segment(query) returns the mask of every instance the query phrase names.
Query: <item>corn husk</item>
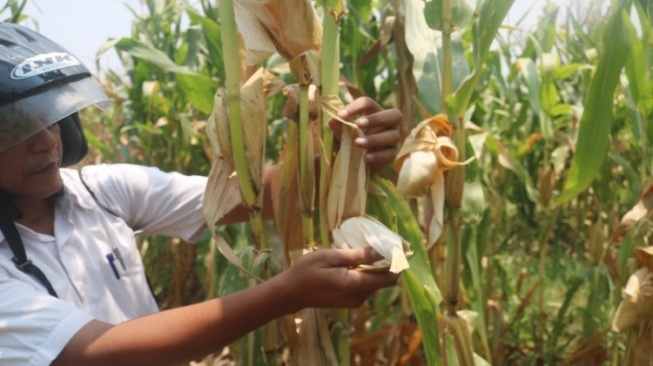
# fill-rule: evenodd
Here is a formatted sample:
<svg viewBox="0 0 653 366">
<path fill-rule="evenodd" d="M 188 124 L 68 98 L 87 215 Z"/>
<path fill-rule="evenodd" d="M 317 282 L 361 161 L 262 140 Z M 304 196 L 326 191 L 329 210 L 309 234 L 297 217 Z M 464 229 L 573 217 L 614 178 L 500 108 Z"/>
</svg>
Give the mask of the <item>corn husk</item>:
<svg viewBox="0 0 653 366">
<path fill-rule="evenodd" d="M 303 235 L 301 205 L 298 199 L 295 199 L 300 196 L 299 186 L 298 157 L 296 144 L 286 144 L 283 150 L 279 161 L 273 168 L 271 174 L 271 196 L 277 232 L 283 245 L 284 259 L 285 266 L 289 266 L 291 262 L 291 257 L 296 253 L 301 253 L 303 249 Z"/>
<path fill-rule="evenodd" d="M 643 267 L 630 276 L 626 285 L 622 292 L 623 299 L 616 311 L 613 318 L 612 327 L 613 330 L 619 332 L 641 323 L 649 319 L 653 314 L 653 274 L 648 268 Z"/>
<path fill-rule="evenodd" d="M 214 237 L 219 250 L 229 261 L 244 270 L 240 261 L 228 244 L 215 232 L 216 224 L 239 204 L 243 204 L 243 200 L 236 178 L 234 160 L 230 138 L 228 106 L 229 101 L 226 90 L 220 88 L 215 94 L 214 110 L 207 122 L 207 136 L 214 153 L 214 157 L 211 168 L 203 202 L 203 212 L 207 225 Z M 260 207 L 262 199 L 265 143 L 267 133 L 266 118 L 266 98 L 281 90 L 281 84 L 272 74 L 260 68 L 241 89 L 241 97 L 243 117 L 243 129 L 248 132 L 244 135 L 246 150 L 246 156 L 256 191 L 258 194 L 257 203 Z"/>
<path fill-rule="evenodd" d="M 311 50 L 320 51 L 322 39 L 322 26 L 319 18 L 311 2 L 307 0 L 275 0 L 271 1 L 247 0 L 236 0 L 234 6 L 236 22 L 241 33 L 246 52 L 246 61 L 248 65 L 255 65 L 261 63 L 276 51 L 287 60 L 291 60 L 303 52 Z"/>
<path fill-rule="evenodd" d="M 632 227 L 643 219 L 648 217 L 650 219 L 653 213 L 653 180 L 651 180 L 645 184 L 640 195 L 640 199 L 634 207 L 630 210 L 621 218 L 620 222 L 612 236 L 612 241 L 620 242 L 622 238 Z"/>
<path fill-rule="evenodd" d="M 642 248 L 636 248 L 635 255 L 638 263 L 641 267 L 634 272 L 629 278 L 626 285 L 622 291 L 622 300 L 614 315 L 612 325 L 612 329 L 618 332 L 650 320 L 653 315 L 653 266 L 653 246 Z"/>
<path fill-rule="evenodd" d="M 264 157 L 267 132 L 267 98 L 281 91 L 282 84 L 273 74 L 260 67 L 241 88 L 241 100 L 242 124 L 245 147 L 246 155 L 254 186 L 256 192 L 261 192 L 263 183 Z M 229 107 L 229 100 L 225 89 L 219 89 L 216 95 L 213 113 L 210 118 L 207 133 L 217 157 L 221 157 L 232 166 L 234 166 L 231 143 L 228 111 Z"/>
<path fill-rule="evenodd" d="M 244 267 L 240 259 L 224 239 L 216 232 L 216 224 L 230 212 L 243 202 L 237 180 L 235 176 L 233 167 L 221 156 L 213 159 L 209 175 L 203 201 L 203 212 L 208 229 L 212 234 L 219 252 L 233 264 L 245 272 L 255 277 L 253 274 Z M 215 138 L 214 134 L 211 138 Z"/>
<path fill-rule="evenodd" d="M 293 75 L 297 78 L 300 85 L 308 85 L 312 84 L 317 85 L 321 84 L 320 76 L 321 74 L 320 70 L 321 64 L 321 56 L 319 52 L 314 50 L 309 50 L 293 58 L 290 62 L 290 69 Z"/>
<path fill-rule="evenodd" d="M 347 219 L 337 228 L 333 230 L 334 244 L 340 248 L 363 248 L 368 246 L 372 247 L 386 259 L 369 266 L 363 266 L 362 269 L 383 269 L 388 270 L 394 273 L 398 273 L 409 267 L 405 251 L 410 246 L 399 235 L 393 232 L 377 220 L 371 217 L 365 216 L 360 216 Z"/>
<path fill-rule="evenodd" d="M 335 246 L 343 248 L 359 248 L 371 246 L 386 259 L 371 266 L 361 266 L 360 270 L 400 272 L 408 267 L 406 252 L 409 248 L 407 243 L 398 235 L 373 218 L 365 216 L 365 211 L 369 178 L 369 170 L 363 159 L 366 150 L 357 147 L 353 142 L 356 136 L 364 136 L 363 132 L 354 124 L 338 117 L 337 112 L 346 107 L 337 97 L 331 96 L 316 98 L 324 112 L 333 118 L 343 123 L 340 148 L 334 162 L 327 194 L 327 221 L 332 233 Z"/>
<path fill-rule="evenodd" d="M 352 131 L 355 130 L 358 136 L 364 136 L 363 132 L 354 124 L 337 117 L 337 111 L 345 108 L 344 104 L 335 96 L 323 96 L 316 99 L 323 111 L 339 121 L 343 124 L 340 149 L 335 159 L 327 195 L 327 220 L 329 224 L 329 229 L 333 230 L 340 225 L 342 221 L 350 217 L 362 216 L 365 211 L 367 185 L 369 181 L 369 172 L 363 159 L 365 151 L 354 145 Z"/>
<path fill-rule="evenodd" d="M 627 347 L 628 353 L 625 365 L 632 366 L 649 366 L 653 364 L 653 327 L 649 325 L 631 339 Z"/>
<path fill-rule="evenodd" d="M 398 154 L 393 167 L 399 174 L 397 184 L 398 191 L 406 197 L 421 197 L 430 192 L 434 213 L 429 224 L 429 234 L 427 244 L 427 250 L 438 240 L 442 233 L 444 204 L 445 198 L 445 185 L 444 172 L 465 165 L 473 160 L 473 157 L 463 162 L 458 162 L 458 150 L 452 138 L 453 134 L 453 129 L 445 114 L 440 114 L 423 121 L 414 128 L 404 142 Z"/>
</svg>

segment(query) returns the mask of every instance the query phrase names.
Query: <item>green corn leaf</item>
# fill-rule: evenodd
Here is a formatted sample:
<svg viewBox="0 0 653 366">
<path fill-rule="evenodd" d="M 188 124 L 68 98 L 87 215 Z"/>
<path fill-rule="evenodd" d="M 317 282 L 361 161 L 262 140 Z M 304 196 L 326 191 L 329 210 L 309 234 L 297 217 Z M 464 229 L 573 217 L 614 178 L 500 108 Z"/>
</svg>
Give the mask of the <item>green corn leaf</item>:
<svg viewBox="0 0 653 366">
<path fill-rule="evenodd" d="M 431 30 L 427 24 L 424 16 L 422 0 L 407 0 L 403 2 L 405 19 L 405 39 L 407 47 L 413 56 L 413 74 L 419 90 L 419 101 L 432 115 L 442 110 L 441 109 L 440 103 L 441 97 L 442 74 L 439 52 L 442 41 L 441 33 Z"/>
<path fill-rule="evenodd" d="M 224 69 L 221 34 L 221 29 L 216 21 L 208 17 L 203 16 L 192 9 L 188 9 L 187 13 L 189 17 L 194 24 L 196 23 L 201 25 L 206 42 L 205 41 L 209 54 L 209 58 L 210 62 L 215 63 L 215 76 L 221 80 L 225 80 L 225 73 Z"/>
<path fill-rule="evenodd" d="M 463 116 L 469 105 L 473 93 L 479 81 L 482 67 L 490 51 L 490 46 L 495 39 L 503 20 L 512 6 L 515 0 L 485 0 L 481 6 L 480 15 L 478 22 L 474 27 L 475 32 L 474 45 L 474 72 L 465 79 L 458 88 L 456 92 L 447 97 L 447 104 L 450 110 L 458 117 Z"/>
<path fill-rule="evenodd" d="M 423 245 L 424 240 L 418 223 L 408 205 L 390 181 L 374 175 L 372 182 L 384 192 L 400 220 L 397 221 L 399 234 L 410 243 L 413 254 L 409 261 L 410 267 L 402 275 L 405 281 L 411 303 L 424 338 L 424 351 L 429 366 L 440 365 L 440 351 L 438 327 L 438 307 L 433 304 L 440 304 L 442 300 L 442 295 L 431 273 L 431 269 L 426 251 Z"/>
<path fill-rule="evenodd" d="M 120 38 L 113 45 L 116 49 L 127 53 L 134 57 L 142 59 L 147 61 L 166 72 L 170 72 L 175 73 L 181 88 L 192 105 L 204 113 L 210 114 L 213 106 L 213 98 L 215 86 L 210 77 L 193 72 L 188 67 L 176 65 L 166 54 L 152 46 L 131 38 Z"/>
<path fill-rule="evenodd" d="M 629 84 L 629 88 L 633 99 L 640 112 L 643 116 L 649 116 L 653 107 L 653 91 L 647 66 L 647 58 L 642 56 L 645 55 L 644 45 L 637 35 L 637 31 L 632 23 L 628 22 L 624 24 L 630 44 L 630 50 L 633 57 L 630 57 L 626 63 L 625 69 Z M 650 25 L 645 17 L 645 15 L 641 10 L 641 8 L 638 4 L 637 8 L 640 19 L 643 19 L 641 27 L 644 29 L 648 27 L 650 30 Z"/>
<path fill-rule="evenodd" d="M 623 4 L 613 16 L 605 32 L 603 40 L 603 51 L 589 87 L 585 102 L 585 107 L 581 121 L 575 156 L 573 157 L 572 164 L 563 192 L 556 200 L 557 203 L 564 203 L 575 197 L 587 188 L 597 175 L 608 151 L 609 145 L 608 135 L 613 123 L 613 106 L 614 92 L 617 86 L 622 71 L 629 55 L 630 44 L 626 32 L 626 24 L 630 24 L 630 20 L 627 14 L 623 11 Z"/>
<path fill-rule="evenodd" d="M 191 75 L 185 74 L 177 74 L 177 80 L 182 91 L 192 105 L 199 110 L 208 115 L 212 113 L 214 100 L 215 85 L 210 77 L 203 75 L 195 74 Z"/>
<path fill-rule="evenodd" d="M 164 71 L 169 72 L 190 74 L 194 74 L 189 68 L 175 64 L 165 53 L 148 44 L 142 42 L 132 38 L 121 38 L 116 40 L 113 45 L 117 50 L 125 52 L 131 55 L 131 56 L 145 60 L 151 63 Z"/>
</svg>

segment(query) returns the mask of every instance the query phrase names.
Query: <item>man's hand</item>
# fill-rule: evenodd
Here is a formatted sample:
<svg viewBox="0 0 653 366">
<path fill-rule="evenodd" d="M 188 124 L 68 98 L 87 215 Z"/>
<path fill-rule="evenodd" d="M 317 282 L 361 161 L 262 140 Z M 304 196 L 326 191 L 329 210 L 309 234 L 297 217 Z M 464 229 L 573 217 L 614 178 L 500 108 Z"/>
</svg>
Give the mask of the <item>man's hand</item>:
<svg viewBox="0 0 653 366">
<path fill-rule="evenodd" d="M 361 306 L 367 298 L 379 289 L 395 285 L 400 275 L 392 273 L 372 273 L 364 272 L 354 269 L 361 264 L 370 264 L 383 258 L 370 247 L 361 249 L 323 249 L 303 256 L 288 269 L 273 280 L 281 280 L 284 288 L 288 291 L 288 301 L 299 308 L 311 307 L 324 308 L 353 308 Z"/>
<path fill-rule="evenodd" d="M 372 173 L 379 171 L 394 161 L 396 154 L 396 147 L 400 140 L 400 135 L 397 128 L 402 119 L 402 113 L 396 108 L 386 110 L 369 97 L 362 97 L 355 100 L 338 113 L 338 116 L 346 120 L 359 116 L 353 122 L 366 133 L 366 137 L 355 139 L 355 145 L 368 150 L 364 158 L 369 165 Z M 335 134 L 339 138 L 342 127 L 342 123 L 332 120 L 329 123 Z"/>
</svg>

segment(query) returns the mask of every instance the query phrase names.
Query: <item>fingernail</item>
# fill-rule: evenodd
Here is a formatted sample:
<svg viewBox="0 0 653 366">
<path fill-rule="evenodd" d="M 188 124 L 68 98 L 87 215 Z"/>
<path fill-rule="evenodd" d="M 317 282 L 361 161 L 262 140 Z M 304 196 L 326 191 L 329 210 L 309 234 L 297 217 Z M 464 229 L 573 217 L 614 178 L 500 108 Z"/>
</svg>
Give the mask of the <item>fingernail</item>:
<svg viewBox="0 0 653 366">
<path fill-rule="evenodd" d="M 362 128 L 367 127 L 369 124 L 369 120 L 366 118 L 361 118 L 355 121 L 356 125 Z"/>
<path fill-rule="evenodd" d="M 355 139 L 355 143 L 362 146 L 366 145 L 368 141 L 367 138 L 361 137 L 359 137 Z"/>
<path fill-rule="evenodd" d="M 349 115 L 349 111 L 346 109 L 342 109 L 344 110 L 340 110 L 337 114 L 338 117 L 344 118 L 348 116 Z"/>
</svg>

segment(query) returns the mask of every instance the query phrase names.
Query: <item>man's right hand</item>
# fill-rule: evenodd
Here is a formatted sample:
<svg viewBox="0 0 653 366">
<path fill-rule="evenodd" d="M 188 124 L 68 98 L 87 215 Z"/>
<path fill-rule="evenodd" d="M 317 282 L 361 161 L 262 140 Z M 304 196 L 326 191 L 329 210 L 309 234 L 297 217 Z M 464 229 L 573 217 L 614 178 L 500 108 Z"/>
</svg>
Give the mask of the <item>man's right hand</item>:
<svg viewBox="0 0 653 366">
<path fill-rule="evenodd" d="M 383 258 L 373 248 L 368 247 L 361 249 L 324 249 L 305 255 L 295 262 L 292 267 L 277 276 L 283 283 L 288 292 L 289 299 L 301 308 L 309 307 L 324 308 L 353 308 L 361 306 L 366 299 L 379 289 L 395 285 L 398 279 L 398 275 L 393 273 L 374 273 L 364 272 L 354 269 L 361 264 L 371 264 Z"/>
</svg>

